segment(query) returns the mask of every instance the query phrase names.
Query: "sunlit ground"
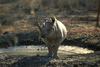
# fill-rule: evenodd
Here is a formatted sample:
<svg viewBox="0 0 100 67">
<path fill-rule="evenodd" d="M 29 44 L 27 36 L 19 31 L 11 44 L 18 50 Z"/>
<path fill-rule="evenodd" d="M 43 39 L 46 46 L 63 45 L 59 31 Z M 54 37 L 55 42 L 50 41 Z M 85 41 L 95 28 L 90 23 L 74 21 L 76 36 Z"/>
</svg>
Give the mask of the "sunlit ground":
<svg viewBox="0 0 100 67">
<path fill-rule="evenodd" d="M 30 53 L 34 54 L 32 53 L 37 54 L 44 54 L 45 52 L 45 55 L 48 51 L 47 52 L 47 47 L 43 46 L 21 46 L 17 47 L 10 47 L 6 49 L 4 48 L 0 49 L 0 53 L 7 53 L 12 54 L 10 53 L 15 54 L 26 54 L 24 53 L 28 54 L 26 53 L 32 54 Z M 90 50 L 86 48 L 84 48 L 73 46 L 60 46 L 59 49 L 58 53 L 60 53 L 70 55 L 84 54 L 92 53 L 95 51 L 91 50 Z"/>
</svg>

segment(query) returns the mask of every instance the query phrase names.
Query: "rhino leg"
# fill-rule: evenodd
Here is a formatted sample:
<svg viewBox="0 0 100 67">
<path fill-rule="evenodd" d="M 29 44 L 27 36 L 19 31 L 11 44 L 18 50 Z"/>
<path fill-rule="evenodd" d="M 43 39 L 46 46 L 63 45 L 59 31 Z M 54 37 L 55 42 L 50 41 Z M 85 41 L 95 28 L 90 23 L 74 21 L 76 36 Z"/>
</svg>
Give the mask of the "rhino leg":
<svg viewBox="0 0 100 67">
<path fill-rule="evenodd" d="M 53 58 L 57 58 L 58 59 L 57 53 L 58 51 L 59 45 L 55 45 L 52 47 L 53 57 Z"/>
<path fill-rule="evenodd" d="M 52 47 L 50 46 L 48 46 L 48 57 L 52 57 L 53 56 Z"/>
</svg>

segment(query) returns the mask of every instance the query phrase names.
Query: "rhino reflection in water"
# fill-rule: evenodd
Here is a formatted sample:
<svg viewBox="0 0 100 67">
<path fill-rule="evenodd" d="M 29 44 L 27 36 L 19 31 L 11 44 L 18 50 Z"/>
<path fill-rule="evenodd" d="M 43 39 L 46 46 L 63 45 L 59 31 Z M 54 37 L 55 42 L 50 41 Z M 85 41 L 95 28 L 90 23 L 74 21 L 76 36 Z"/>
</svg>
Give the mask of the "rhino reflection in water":
<svg viewBox="0 0 100 67">
<path fill-rule="evenodd" d="M 48 56 L 50 57 L 57 58 L 58 57 L 57 54 L 58 49 L 62 41 L 66 38 L 67 32 L 65 25 L 58 20 L 54 17 L 47 17 L 49 18 L 45 18 L 43 24 L 42 22 L 41 26 L 39 25 L 40 32 L 41 34 L 41 38 L 44 42 L 48 48 L 48 53 L 49 51 Z"/>
</svg>

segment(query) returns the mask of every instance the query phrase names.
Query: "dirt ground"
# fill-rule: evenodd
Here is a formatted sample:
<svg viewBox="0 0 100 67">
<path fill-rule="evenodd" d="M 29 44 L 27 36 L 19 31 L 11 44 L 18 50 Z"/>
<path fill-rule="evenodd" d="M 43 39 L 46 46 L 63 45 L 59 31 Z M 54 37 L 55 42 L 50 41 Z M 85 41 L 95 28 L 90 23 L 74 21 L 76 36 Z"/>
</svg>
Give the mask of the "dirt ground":
<svg viewBox="0 0 100 67">
<path fill-rule="evenodd" d="M 70 54 L 59 52 L 58 51 L 59 59 L 55 59 L 49 58 L 46 56 L 47 52 L 48 51 L 42 52 L 41 50 L 37 49 L 36 48 L 37 52 L 36 51 L 30 52 L 29 53 L 27 49 L 27 52 L 21 52 L 22 50 L 20 51 L 18 48 L 19 52 L 15 52 L 9 53 L 11 52 L 1 53 L 0 56 L 0 67 L 100 67 L 100 52 L 98 51 L 93 52 L 95 53 L 90 52 L 92 53 L 82 54 L 78 53 L 80 54 Z M 84 51 L 86 51 L 82 49 L 82 48 L 80 49 Z M 45 50 L 47 49 L 42 48 Z M 29 48 L 28 46 L 27 48 Z M 61 51 L 61 48 L 60 49 Z"/>
<path fill-rule="evenodd" d="M 62 55 L 58 58 L 60 59 L 52 59 L 45 56 L 38 56 L 40 55 L 31 56 L 17 55 L 10 55 L 2 54 L 4 55 L 0 55 L 1 56 L 3 57 L 0 57 L 0 67 L 100 67 L 100 54 L 93 54 L 79 55 Z"/>
</svg>

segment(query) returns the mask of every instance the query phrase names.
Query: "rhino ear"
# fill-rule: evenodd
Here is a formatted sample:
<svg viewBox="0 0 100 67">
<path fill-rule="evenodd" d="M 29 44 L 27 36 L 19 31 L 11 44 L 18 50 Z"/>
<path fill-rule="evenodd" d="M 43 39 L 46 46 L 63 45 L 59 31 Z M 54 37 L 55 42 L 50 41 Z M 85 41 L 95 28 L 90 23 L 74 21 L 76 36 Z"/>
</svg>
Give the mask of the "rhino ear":
<svg viewBox="0 0 100 67">
<path fill-rule="evenodd" d="M 51 18 L 52 22 L 54 23 L 56 18 L 54 16 L 52 17 Z"/>
</svg>

